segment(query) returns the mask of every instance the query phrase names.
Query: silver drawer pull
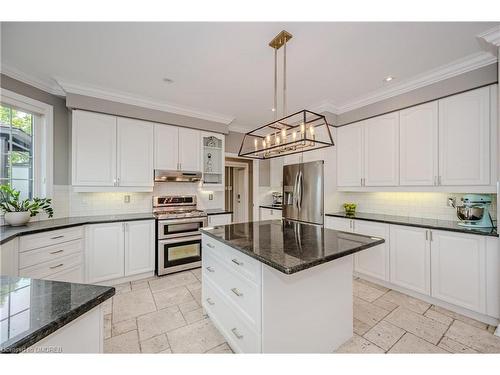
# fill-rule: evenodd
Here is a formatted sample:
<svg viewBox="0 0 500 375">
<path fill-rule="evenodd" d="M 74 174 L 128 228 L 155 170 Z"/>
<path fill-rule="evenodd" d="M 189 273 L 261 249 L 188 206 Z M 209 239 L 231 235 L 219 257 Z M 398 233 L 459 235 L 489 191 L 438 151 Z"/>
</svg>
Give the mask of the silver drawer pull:
<svg viewBox="0 0 500 375">
<path fill-rule="evenodd" d="M 206 300 L 209 305 L 215 305 L 215 301 L 214 303 L 211 298 L 207 298 Z"/>
<path fill-rule="evenodd" d="M 61 253 L 65 250 L 59 250 L 57 251 L 51 252 L 48 254 L 56 254 Z"/>
<path fill-rule="evenodd" d="M 215 272 L 215 271 L 212 267 L 208 266 L 206 267 L 207 271 L 211 272 Z"/>
<path fill-rule="evenodd" d="M 61 238 L 65 237 L 63 236 L 65 235 L 61 235 L 53 237 L 49 238 L 52 240 L 53 240 Z"/>
<path fill-rule="evenodd" d="M 242 294 L 237 288 L 232 288 L 231 291 L 236 295 L 239 297 L 242 297 L 243 296 L 243 292 Z"/>
<path fill-rule="evenodd" d="M 243 339 L 244 336 L 239 333 L 236 328 L 232 328 L 234 329 L 231 329 L 231 331 L 234 335 L 235 337 L 239 339 Z"/>
<path fill-rule="evenodd" d="M 63 263 L 62 263 L 58 264 L 59 265 L 48 267 L 51 269 L 59 268 L 59 267 L 63 266 Z"/>
<path fill-rule="evenodd" d="M 214 245 L 213 245 L 209 243 L 207 243 L 207 247 L 212 248 L 212 249 L 215 248 Z"/>
<path fill-rule="evenodd" d="M 241 262 L 236 259 L 232 259 L 232 262 L 240 266 L 244 265 L 243 264 L 243 262 Z"/>
</svg>

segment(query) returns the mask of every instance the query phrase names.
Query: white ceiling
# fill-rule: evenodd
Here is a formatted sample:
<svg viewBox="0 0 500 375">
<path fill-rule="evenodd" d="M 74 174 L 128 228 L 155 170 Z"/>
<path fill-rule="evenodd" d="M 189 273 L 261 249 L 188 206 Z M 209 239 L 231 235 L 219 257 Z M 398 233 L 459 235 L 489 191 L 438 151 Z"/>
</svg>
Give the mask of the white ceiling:
<svg viewBox="0 0 500 375">
<path fill-rule="evenodd" d="M 396 85 L 418 75 L 482 51 L 475 36 L 497 25 L 493 23 L 338 23 L 2 23 L 1 38 L 1 62 L 5 72 L 14 71 L 20 72 L 45 85 L 54 85 L 55 79 L 85 87 L 171 105 L 232 119 L 235 126 L 251 128 L 272 119 L 273 87 L 273 51 L 267 44 L 280 30 L 285 29 L 294 35 L 288 46 L 288 110 L 293 111 L 327 102 L 337 107 L 345 106 L 369 93 L 387 86 L 382 79 L 390 74 L 396 78 L 390 85 Z M 168 85 L 161 80 L 166 76 L 175 82 Z"/>
</svg>

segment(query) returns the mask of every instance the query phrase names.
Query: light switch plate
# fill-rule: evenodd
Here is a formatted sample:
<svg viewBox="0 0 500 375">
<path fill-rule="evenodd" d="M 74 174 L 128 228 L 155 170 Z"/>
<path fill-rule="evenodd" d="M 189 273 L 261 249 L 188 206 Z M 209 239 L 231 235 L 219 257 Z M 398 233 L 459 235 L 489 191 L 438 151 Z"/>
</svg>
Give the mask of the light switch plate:
<svg viewBox="0 0 500 375">
<path fill-rule="evenodd" d="M 124 203 L 130 203 L 130 195 L 125 195 L 124 198 Z"/>
</svg>

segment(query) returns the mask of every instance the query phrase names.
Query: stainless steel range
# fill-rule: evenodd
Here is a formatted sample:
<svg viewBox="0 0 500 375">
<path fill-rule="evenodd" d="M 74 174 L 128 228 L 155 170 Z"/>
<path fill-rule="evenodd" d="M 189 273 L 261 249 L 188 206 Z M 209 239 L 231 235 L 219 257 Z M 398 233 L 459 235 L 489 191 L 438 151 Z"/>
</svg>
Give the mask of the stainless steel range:
<svg viewBox="0 0 500 375">
<path fill-rule="evenodd" d="M 157 229 L 156 236 L 157 242 L 156 265 L 156 271 L 157 275 L 163 275 L 201 266 L 201 234 L 199 229 L 207 225 L 207 216 L 206 212 L 197 209 L 196 200 L 196 196 L 188 195 L 190 196 L 161 196 L 153 198 L 153 212 L 157 220 Z"/>
</svg>

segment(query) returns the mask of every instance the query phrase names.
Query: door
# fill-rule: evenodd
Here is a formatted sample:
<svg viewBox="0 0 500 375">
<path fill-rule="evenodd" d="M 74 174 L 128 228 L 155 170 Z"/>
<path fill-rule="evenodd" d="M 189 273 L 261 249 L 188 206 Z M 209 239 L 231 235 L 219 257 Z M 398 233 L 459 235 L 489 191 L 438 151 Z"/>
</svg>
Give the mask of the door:
<svg viewBox="0 0 500 375">
<path fill-rule="evenodd" d="M 179 137 L 178 128 L 173 126 L 154 124 L 154 169 L 165 170 L 178 170 L 178 147 Z"/>
<path fill-rule="evenodd" d="M 87 283 L 95 283 L 113 279 L 119 278 L 124 276 L 124 240 L 123 223 L 118 223 L 98 224 L 86 226 L 87 234 L 86 244 L 87 252 Z"/>
<path fill-rule="evenodd" d="M 297 187 L 297 202 L 299 209 L 299 220 L 311 223 L 323 225 L 324 221 L 323 211 L 324 201 L 324 182 L 324 161 L 315 161 L 301 164 Z"/>
<path fill-rule="evenodd" d="M 485 248 L 485 237 L 478 235 L 470 235 L 441 231 L 433 231 L 431 246 L 432 296 L 458 306 L 482 313 L 486 313 L 486 281 Z"/>
<path fill-rule="evenodd" d="M 439 101 L 439 165 L 440 181 L 442 185 L 488 185 L 490 181 L 490 121 L 489 98 L 489 87 L 483 88 L 452 96 Z"/>
<path fill-rule="evenodd" d="M 363 122 L 359 123 L 353 124 L 337 128 L 337 186 L 348 187 L 361 186 L 361 180 L 363 176 L 363 160 L 362 153 L 363 148 L 362 144 L 363 140 Z"/>
<path fill-rule="evenodd" d="M 283 171 L 283 217 L 288 219 L 299 220 L 299 210 L 297 202 L 297 187 L 300 169 L 300 164 L 293 164 L 291 165 L 285 165 Z"/>
<path fill-rule="evenodd" d="M 72 184 L 76 186 L 114 186 L 116 181 L 116 156 L 117 152 L 116 137 L 116 117 L 86 111 L 74 110 L 72 121 Z"/>
<path fill-rule="evenodd" d="M 354 224 L 354 232 L 363 235 L 379 237 L 385 239 L 386 242 L 382 244 L 362 251 L 354 254 L 354 270 L 359 273 L 373 277 L 382 280 L 388 281 L 389 279 L 389 225 L 385 224 L 358 220 L 353 220 Z"/>
<path fill-rule="evenodd" d="M 400 143 L 399 147 L 400 155 L 400 185 L 407 186 L 432 186 L 437 184 L 438 166 L 438 103 L 435 101 L 400 111 Z"/>
<path fill-rule="evenodd" d="M 364 141 L 364 186 L 395 186 L 399 185 L 399 113 L 395 112 L 367 120 L 364 125 L 363 135 Z"/>
<path fill-rule="evenodd" d="M 152 219 L 145 221 L 134 221 L 124 223 L 125 227 L 125 275 L 127 276 L 154 271 L 155 249 L 155 223 Z"/>
<path fill-rule="evenodd" d="M 395 284 L 403 287 L 423 294 L 430 295 L 430 253 L 429 230 L 405 226 L 390 225 L 390 281 Z"/>
<path fill-rule="evenodd" d="M 196 130 L 185 128 L 179 128 L 179 169 L 183 171 L 201 171 L 200 162 L 200 132 Z"/>
<path fill-rule="evenodd" d="M 153 186 L 153 146 L 154 142 L 153 133 L 153 124 L 148 122 L 125 118 L 118 118 L 117 138 L 118 158 L 118 186 Z"/>
<path fill-rule="evenodd" d="M 246 195 L 246 180 L 245 176 L 246 170 L 245 168 L 231 167 L 233 170 L 232 178 L 233 176 L 233 187 L 232 191 L 233 197 L 233 217 L 234 222 L 243 222 L 247 221 L 247 211 L 248 203 Z"/>
</svg>

